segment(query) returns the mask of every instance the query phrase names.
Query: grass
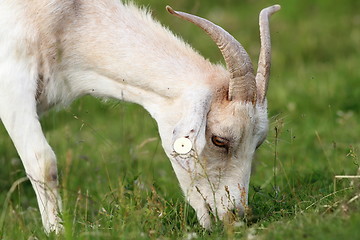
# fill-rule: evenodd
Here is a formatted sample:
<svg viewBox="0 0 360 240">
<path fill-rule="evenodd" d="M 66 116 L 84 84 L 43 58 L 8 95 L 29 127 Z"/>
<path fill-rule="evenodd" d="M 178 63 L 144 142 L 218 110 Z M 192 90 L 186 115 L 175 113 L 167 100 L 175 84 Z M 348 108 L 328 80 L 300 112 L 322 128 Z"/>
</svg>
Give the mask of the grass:
<svg viewBox="0 0 360 240">
<path fill-rule="evenodd" d="M 325 0 L 312 1 L 278 0 L 283 9 L 271 19 L 273 51 L 272 74 L 268 97 L 271 124 L 267 140 L 257 152 L 250 187 L 249 202 L 252 210 L 243 224 L 232 226 L 217 225 L 212 232 L 203 231 L 198 223 L 194 212 L 185 202 L 170 164 L 162 150 L 155 121 L 140 107 L 129 103 L 103 102 L 87 97 L 78 100 L 69 108 L 59 112 L 53 111 L 42 118 L 42 124 L 47 138 L 57 154 L 64 209 L 65 234 L 58 236 L 51 235 L 48 239 L 342 239 L 358 239 L 360 235 L 360 200 L 354 198 L 359 192 L 360 181 L 338 180 L 337 191 L 333 192 L 333 180 L 335 175 L 355 175 L 359 167 L 360 141 L 360 85 L 360 27 L 359 0 L 349 0 L 340 4 Z M 215 62 L 222 61 L 218 50 L 208 37 L 195 27 L 168 15 L 163 8 L 168 4 L 174 8 L 194 13 L 208 18 L 224 27 L 243 43 L 255 63 L 259 48 L 257 14 L 262 8 L 276 1 L 244 1 L 226 0 L 220 3 L 214 0 L 202 1 L 177 1 L 139 0 L 138 2 L 152 8 L 154 16 L 188 41 L 205 56 Z M 0 130 L 0 216 L 5 216 L 0 235 L 2 239 L 45 239 L 34 194 L 28 181 L 12 186 L 15 182 L 25 176 L 21 163 L 9 137 L 1 125 Z"/>
</svg>

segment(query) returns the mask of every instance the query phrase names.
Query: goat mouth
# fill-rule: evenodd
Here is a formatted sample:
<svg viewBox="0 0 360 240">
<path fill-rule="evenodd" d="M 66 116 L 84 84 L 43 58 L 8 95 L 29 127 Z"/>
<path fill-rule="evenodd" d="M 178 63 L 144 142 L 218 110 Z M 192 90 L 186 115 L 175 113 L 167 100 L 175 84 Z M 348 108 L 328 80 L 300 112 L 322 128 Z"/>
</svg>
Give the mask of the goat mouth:
<svg viewBox="0 0 360 240">
<path fill-rule="evenodd" d="M 235 210 L 231 210 L 224 214 L 223 219 L 224 224 L 227 225 L 232 225 L 235 221 L 236 223 L 237 217 L 237 212 Z"/>
<path fill-rule="evenodd" d="M 231 225 L 237 222 L 244 220 L 245 216 L 246 216 L 245 212 L 241 209 L 234 209 L 227 211 L 222 218 L 223 221 L 225 225 Z"/>
<path fill-rule="evenodd" d="M 230 209 L 223 214 L 219 214 L 219 213 L 216 208 L 214 209 L 209 205 L 211 204 L 206 203 L 207 212 L 209 217 L 210 218 L 212 223 L 221 222 L 225 225 L 231 225 L 237 222 L 239 222 L 244 221 L 248 214 L 247 215 L 247 210 L 245 211 L 243 207 Z"/>
</svg>

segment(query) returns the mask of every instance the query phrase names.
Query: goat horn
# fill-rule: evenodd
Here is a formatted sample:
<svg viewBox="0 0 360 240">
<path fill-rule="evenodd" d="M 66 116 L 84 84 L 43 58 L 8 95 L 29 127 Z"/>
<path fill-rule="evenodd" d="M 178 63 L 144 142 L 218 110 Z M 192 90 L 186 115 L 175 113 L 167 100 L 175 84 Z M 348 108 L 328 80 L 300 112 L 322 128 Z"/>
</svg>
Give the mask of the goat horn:
<svg viewBox="0 0 360 240">
<path fill-rule="evenodd" d="M 231 100 L 238 100 L 248 102 L 256 103 L 256 84 L 253 67 L 249 56 L 241 44 L 232 36 L 226 31 L 220 27 L 209 21 L 200 17 L 182 12 L 174 11 L 170 6 L 166 6 L 167 11 L 173 15 L 193 23 L 204 30 L 218 46 L 225 60 L 230 76 L 228 99 Z"/>
<path fill-rule="evenodd" d="M 259 103 L 263 103 L 265 99 L 268 87 L 269 78 L 270 74 L 271 56 L 271 42 L 270 38 L 269 19 L 270 16 L 281 9 L 280 5 L 274 5 L 264 9 L 260 12 L 259 19 L 260 33 L 261 47 L 256 78 L 257 94 Z"/>
</svg>

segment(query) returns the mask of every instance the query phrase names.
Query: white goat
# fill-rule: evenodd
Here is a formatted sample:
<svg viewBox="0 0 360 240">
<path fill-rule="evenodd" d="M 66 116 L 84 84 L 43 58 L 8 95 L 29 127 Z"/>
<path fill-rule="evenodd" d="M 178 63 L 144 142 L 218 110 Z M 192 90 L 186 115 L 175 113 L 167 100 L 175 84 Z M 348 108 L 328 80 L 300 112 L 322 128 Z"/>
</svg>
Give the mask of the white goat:
<svg viewBox="0 0 360 240">
<path fill-rule="evenodd" d="M 269 16 L 280 9 L 279 4 L 265 9 L 260 14 L 261 49 L 258 70 L 255 78 L 250 58 L 242 46 L 227 32 L 207 20 L 166 7 L 170 13 L 194 23 L 206 31 L 219 47 L 225 59 L 228 71 L 221 65 L 213 65 L 165 28 L 151 18 L 150 14 L 144 10 L 140 10 L 131 3 L 124 4 L 117 0 L 1 0 L 0 5 L 0 117 L 19 154 L 36 194 L 44 227 L 47 232 L 61 230 L 61 220 L 58 215 L 61 210 L 61 201 L 58 191 L 58 177 L 55 155 L 45 138 L 38 119 L 39 115 L 55 105 L 67 105 L 80 96 L 88 94 L 98 97 L 108 97 L 141 104 L 157 122 L 164 150 L 169 158 L 186 198 L 195 210 L 202 226 L 209 229 L 213 215 L 222 220 L 231 212 L 243 213 L 246 206 L 251 164 L 255 150 L 265 139 L 268 127 L 266 93 L 268 85 L 270 64 L 270 53 Z"/>
</svg>

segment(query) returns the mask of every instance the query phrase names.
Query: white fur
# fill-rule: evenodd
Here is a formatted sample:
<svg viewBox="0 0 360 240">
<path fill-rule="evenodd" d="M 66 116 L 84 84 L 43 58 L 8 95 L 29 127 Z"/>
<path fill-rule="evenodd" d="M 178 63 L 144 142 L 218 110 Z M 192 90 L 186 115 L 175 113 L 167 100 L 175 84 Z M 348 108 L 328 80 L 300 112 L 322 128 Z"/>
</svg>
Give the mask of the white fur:
<svg viewBox="0 0 360 240">
<path fill-rule="evenodd" d="M 88 94 L 99 97 L 113 98 L 137 103 L 143 106 L 157 121 L 163 147 L 171 162 L 184 194 L 196 211 L 201 224 L 208 228 L 211 223 L 210 210 L 222 220 L 229 210 L 236 209 L 242 212 L 246 209 L 251 162 L 256 147 L 265 137 L 267 130 L 267 116 L 266 103 L 257 105 L 228 102 L 225 98 L 226 91 L 219 91 L 228 87 L 229 72 L 221 66 L 211 64 L 181 40 L 151 18 L 145 10 L 140 10 L 132 4 L 123 4 L 116 0 L 36 0 L 32 1 L 14 0 L 3 0 L 0 4 L 0 117 L 15 145 L 36 193 L 44 226 L 47 232 L 61 230 L 61 221 L 58 215 L 62 208 L 58 190 L 56 159 L 44 136 L 37 116 L 54 105 L 67 105 L 80 96 Z M 180 137 L 187 137 L 192 141 L 194 148 L 188 155 L 179 155 L 173 151 L 173 142 Z M 212 144 L 211 135 L 223 136 L 231 140 L 231 149 L 227 153 Z"/>
</svg>

